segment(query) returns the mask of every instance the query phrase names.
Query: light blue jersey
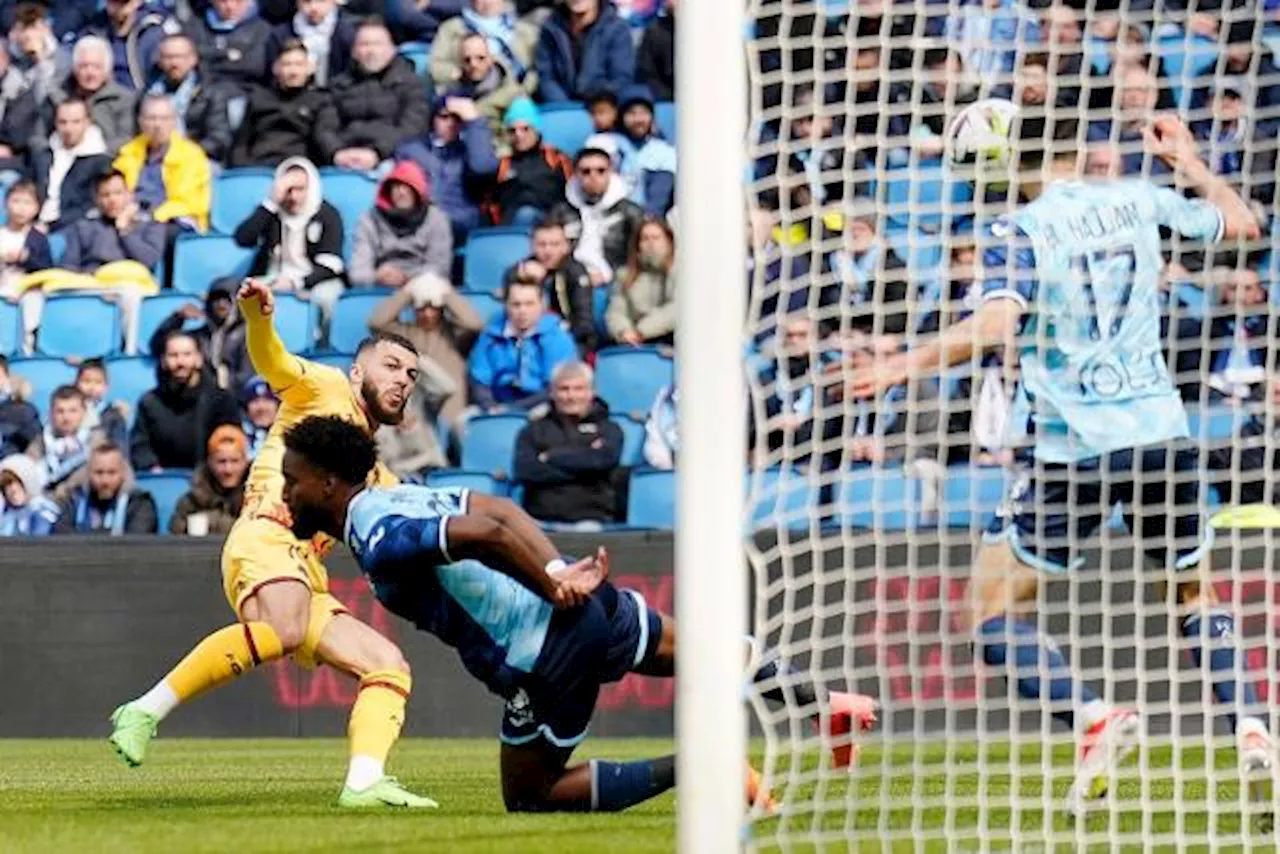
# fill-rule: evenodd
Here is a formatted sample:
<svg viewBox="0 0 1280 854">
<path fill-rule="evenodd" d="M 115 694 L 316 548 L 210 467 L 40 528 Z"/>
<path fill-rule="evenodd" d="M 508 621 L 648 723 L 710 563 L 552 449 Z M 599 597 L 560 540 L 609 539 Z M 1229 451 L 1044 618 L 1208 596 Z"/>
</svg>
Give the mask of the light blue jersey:
<svg viewBox="0 0 1280 854">
<path fill-rule="evenodd" d="M 457 649 L 466 669 L 497 693 L 505 695 L 516 674 L 530 672 L 541 653 L 551 619 L 552 605 L 514 579 L 475 560 L 455 561 L 449 552 L 448 519 L 465 514 L 470 492 L 461 488 L 437 489 L 407 484 L 389 488 L 368 488 L 357 494 L 349 506 L 344 538 L 383 606 Z"/>
<path fill-rule="evenodd" d="M 1189 436 L 1186 414 L 1167 367 L 1161 332 L 1160 279 L 1163 267 L 1159 228 L 1163 225 L 1190 239 L 1221 240 L 1225 223 L 1217 207 L 1138 180 L 1095 183 L 1067 182 L 1051 184 L 1037 200 L 991 226 L 984 252 L 984 299 L 1014 298 L 1025 310 L 1020 360 L 1022 378 L 1034 422 L 1036 457 L 1045 462 L 1067 463 L 1126 448 L 1156 444 Z"/>
</svg>

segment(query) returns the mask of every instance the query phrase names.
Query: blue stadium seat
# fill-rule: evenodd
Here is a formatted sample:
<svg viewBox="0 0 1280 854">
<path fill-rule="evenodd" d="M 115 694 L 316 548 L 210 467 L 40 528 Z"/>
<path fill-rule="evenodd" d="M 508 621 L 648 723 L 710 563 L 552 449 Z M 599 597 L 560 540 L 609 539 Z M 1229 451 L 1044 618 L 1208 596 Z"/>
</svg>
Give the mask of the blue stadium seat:
<svg viewBox="0 0 1280 854">
<path fill-rule="evenodd" d="M 25 379 L 31 386 L 31 394 L 29 401 L 38 410 L 42 422 L 47 421 L 50 407 L 50 395 L 59 386 L 75 383 L 76 368 L 61 359 L 47 358 L 33 358 L 13 361 L 10 365 L 11 375 Z"/>
<path fill-rule="evenodd" d="M 4 300 L 0 300 L 0 355 L 10 356 L 20 350 L 22 337 L 20 311 L 16 305 Z"/>
<path fill-rule="evenodd" d="M 655 106 L 655 121 L 664 138 L 673 145 L 676 145 L 677 133 L 677 113 L 676 104 L 672 102 L 657 102 Z"/>
<path fill-rule="evenodd" d="M 274 171 L 266 168 L 249 167 L 224 170 L 214 181 L 211 215 L 211 225 L 214 232 L 230 235 L 268 196 L 274 182 Z"/>
<path fill-rule="evenodd" d="M 318 354 L 311 354 L 306 357 L 311 361 L 336 368 L 345 373 L 349 372 L 353 358 L 351 354 L 347 353 L 322 353 Z"/>
<path fill-rule="evenodd" d="M 201 300 L 190 295 L 164 292 L 144 298 L 139 310 L 139 347 L 145 350 L 151 337 L 162 323 L 177 310 L 186 305 L 201 305 Z M 203 325 L 204 321 L 200 319 L 192 319 L 184 322 L 183 329 L 191 330 Z"/>
<path fill-rule="evenodd" d="M 985 526 L 991 519 L 1006 493 L 1006 482 L 1005 473 L 1001 468 L 984 467 L 954 466 L 947 469 L 942 487 L 940 515 L 942 523 L 948 527 L 960 527 Z"/>
<path fill-rule="evenodd" d="M 1209 406 L 1203 409 L 1197 406 L 1188 406 L 1187 411 L 1191 439 L 1198 442 L 1228 439 L 1235 435 L 1248 417 L 1246 413 L 1238 412 L 1227 406 Z"/>
<path fill-rule="evenodd" d="M 595 368 L 597 393 L 616 414 L 637 414 L 641 418 L 649 410 L 658 391 L 674 381 L 674 365 L 672 359 L 664 355 L 655 347 L 627 347 L 607 347 L 598 352 Z"/>
<path fill-rule="evenodd" d="M 156 364 L 153 359 L 142 357 L 119 357 L 106 362 L 108 385 L 108 390 L 106 398 L 109 402 L 123 401 L 130 406 L 130 423 L 136 416 L 138 402 L 144 394 L 157 386 Z"/>
<path fill-rule="evenodd" d="M 273 314 L 275 327 L 286 348 L 293 353 L 305 352 L 309 350 L 316 338 L 312 316 L 311 304 L 292 294 L 278 293 L 275 298 L 275 308 Z"/>
<path fill-rule="evenodd" d="M 579 152 L 588 137 L 595 132 L 588 112 L 583 104 L 576 102 L 555 102 L 542 105 L 541 110 L 543 140 L 572 158 Z"/>
<path fill-rule="evenodd" d="M 471 291 L 463 290 L 461 294 L 479 314 L 483 324 L 488 324 L 492 318 L 502 313 L 504 308 L 502 301 L 492 293 L 485 291 Z"/>
<path fill-rule="evenodd" d="M 433 488 L 449 488 L 462 487 L 478 493 L 505 498 L 508 494 L 507 483 L 497 479 L 487 472 L 470 471 L 461 469 L 441 469 L 429 473 L 426 478 L 426 485 Z"/>
<path fill-rule="evenodd" d="M 608 333 L 606 318 L 610 287 L 597 287 L 593 289 L 593 317 L 595 328 L 601 340 L 608 340 Z"/>
<path fill-rule="evenodd" d="M 214 281 L 222 277 L 247 275 L 256 250 L 239 247 L 232 238 L 222 235 L 183 234 L 176 240 L 174 252 L 173 290 L 182 293 L 203 296 Z"/>
<path fill-rule="evenodd" d="M 626 415 L 618 414 L 610 414 L 610 420 L 621 428 L 623 435 L 623 446 L 619 465 L 626 467 L 631 467 L 643 464 L 643 446 L 645 438 L 644 424 Z"/>
<path fill-rule="evenodd" d="M 901 468 L 884 468 L 866 466 L 846 474 L 840 486 L 837 502 L 837 519 L 844 525 L 887 531 L 910 529 L 915 526 L 919 515 L 919 486 L 917 481 L 907 478 Z"/>
<path fill-rule="evenodd" d="M 528 421 L 523 414 L 499 414 L 474 417 L 467 422 L 462 444 L 461 467 L 467 470 L 511 475 L 514 469 L 514 449 L 517 435 Z"/>
<path fill-rule="evenodd" d="M 464 289 L 491 292 L 499 290 L 503 284 L 503 277 L 508 268 L 529 256 L 530 252 L 530 234 L 527 229 L 516 227 L 477 228 L 469 233 L 466 246 L 466 258 L 464 264 Z"/>
<path fill-rule="evenodd" d="M 808 476 L 800 470 L 787 468 L 775 468 L 747 475 L 746 490 L 749 522 L 751 530 L 766 528 L 781 530 L 807 528 L 817 516 L 815 511 L 817 492 L 816 487 L 810 484 Z"/>
<path fill-rule="evenodd" d="M 675 472 L 653 469 L 637 469 L 632 472 L 629 483 L 626 523 L 630 526 L 640 528 L 673 529 L 675 521 Z"/>
<path fill-rule="evenodd" d="M 369 174 L 331 167 L 320 169 L 323 198 L 338 210 L 342 219 L 344 235 L 344 256 L 349 258 L 356 228 L 361 217 L 373 207 L 376 195 L 377 183 Z"/>
<path fill-rule="evenodd" d="M 329 332 L 329 345 L 332 350 L 342 353 L 354 353 L 360 342 L 369 335 L 368 319 L 375 307 L 392 292 L 387 289 L 374 289 L 362 288 L 344 293 L 336 304 Z"/>
<path fill-rule="evenodd" d="M 429 75 L 430 53 L 430 44 L 422 42 L 405 42 L 400 45 L 398 50 L 400 54 L 411 62 L 417 75 L 425 77 Z"/>
<path fill-rule="evenodd" d="M 188 470 L 171 469 L 160 472 L 144 472 L 136 475 L 136 483 L 137 487 L 150 493 L 156 503 L 159 533 L 167 534 L 169 522 L 178 501 L 190 489 L 192 473 Z"/>
<path fill-rule="evenodd" d="M 97 296 L 85 295 L 53 296 L 46 301 L 37 336 L 37 350 L 43 355 L 60 358 L 75 357 L 91 357 L 107 355 L 117 351 L 120 340 L 120 327 L 116 305 Z"/>
<path fill-rule="evenodd" d="M 62 232 L 53 232 L 48 237 L 48 241 L 50 246 L 51 258 L 55 265 L 59 264 L 62 260 L 65 254 L 66 244 L 66 238 Z"/>
</svg>

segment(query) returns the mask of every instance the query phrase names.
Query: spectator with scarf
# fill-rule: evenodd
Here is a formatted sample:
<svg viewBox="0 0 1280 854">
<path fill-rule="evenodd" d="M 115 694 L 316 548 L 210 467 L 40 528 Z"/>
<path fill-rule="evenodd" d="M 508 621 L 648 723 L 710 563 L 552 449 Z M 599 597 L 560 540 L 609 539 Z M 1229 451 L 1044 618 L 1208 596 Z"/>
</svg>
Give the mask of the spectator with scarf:
<svg viewBox="0 0 1280 854">
<path fill-rule="evenodd" d="M 510 72 L 514 79 L 530 94 L 536 91 L 537 76 L 534 67 L 534 56 L 539 36 L 538 27 L 527 19 L 518 18 L 507 0 L 471 0 L 470 5 L 463 8 L 460 15 L 446 20 L 439 28 L 432 43 L 430 73 L 437 91 L 446 91 L 455 85 L 466 73 L 457 60 L 463 37 L 474 34 L 484 38 L 493 57 Z"/>
<path fill-rule="evenodd" d="M 489 124 L 495 149 L 499 156 L 504 156 L 512 150 L 503 117 L 513 103 L 525 99 L 525 93 L 511 71 L 503 63 L 496 61 L 484 36 L 470 33 L 459 42 L 459 62 L 463 70 L 462 76 L 449 91 L 450 95 L 471 99 Z"/>
<path fill-rule="evenodd" d="M 356 227 L 352 257 L 351 277 L 354 284 L 399 288 L 421 274 L 430 273 L 447 278 L 450 274 L 453 258 L 453 239 L 448 217 L 431 202 L 429 186 L 421 168 L 411 161 L 401 161 L 379 184 L 374 207 L 362 216 Z"/>
<path fill-rule="evenodd" d="M 84 479 L 77 476 L 86 464 L 91 447 L 101 441 L 101 434 L 94 434 L 87 413 L 87 406 L 83 395 L 75 385 L 63 385 L 55 389 L 51 396 L 50 417 L 39 438 L 28 450 L 28 454 L 42 462 L 45 488 L 51 491 L 57 490 L 73 478 L 77 484 Z"/>
<path fill-rule="evenodd" d="M 29 457 L 21 454 L 15 454 L 0 460 L 0 537 L 31 536 L 44 536 L 51 533 L 59 515 L 59 508 L 54 502 L 43 494 L 44 480 L 40 464 Z"/>
<path fill-rule="evenodd" d="M 75 386 L 84 397 L 87 412 L 86 423 L 91 430 L 97 430 L 106 441 L 121 445 L 127 443 L 128 431 L 129 404 L 120 400 L 114 401 L 108 400 L 109 382 L 106 364 L 101 357 L 83 360 L 77 368 Z"/>
<path fill-rule="evenodd" d="M 53 528 L 54 534 L 93 534 L 115 536 L 130 534 L 154 534 L 158 532 L 157 510 L 153 497 L 146 491 L 136 487 L 132 470 L 121 448 L 111 442 L 95 447 L 89 456 L 87 467 L 87 482 L 77 487 L 59 503 L 59 517 Z"/>
<path fill-rule="evenodd" d="M 172 102 L 178 118 L 177 132 L 198 144 L 212 161 L 223 162 L 230 153 L 233 137 L 228 111 L 228 100 L 226 91 L 206 78 L 199 66 L 200 59 L 194 40 L 185 34 L 174 34 L 162 40 L 158 49 L 158 66 L 161 74 L 147 90 L 149 95 L 166 95 Z"/>
<path fill-rule="evenodd" d="M 190 490 L 178 499 L 168 525 L 168 533 L 176 535 L 196 535 L 197 531 L 203 531 L 205 535 L 223 535 L 229 532 L 239 515 L 243 505 L 244 489 L 250 462 L 245 434 L 234 425 L 224 425 L 217 428 L 209 439 L 205 461 L 194 473 Z M 202 517 L 198 523 L 192 517 Z"/>
<path fill-rule="evenodd" d="M 259 450 L 265 442 L 278 413 L 280 402 L 266 381 L 260 376 L 255 375 L 246 382 L 241 390 L 240 399 L 244 414 L 241 424 L 241 431 L 247 439 L 246 452 L 249 460 L 255 459 Z"/>
<path fill-rule="evenodd" d="M 309 58 L 315 85 L 324 87 L 351 68 L 352 52 L 356 36 L 355 23 L 345 10 L 341 9 L 337 0 L 297 0 L 297 12 L 288 23 L 279 25 L 273 29 L 266 42 L 266 58 L 268 63 L 273 63 L 286 44 L 296 39 L 302 42 Z"/>
<path fill-rule="evenodd" d="M 54 33 L 47 8 L 42 3 L 18 3 L 15 12 L 13 25 L 9 33 L 9 49 L 14 66 L 23 77 L 37 104 L 42 105 L 71 72 L 71 53 L 63 47 Z"/>
<path fill-rule="evenodd" d="M 187 24 L 189 34 L 195 42 L 200 56 L 212 82 L 233 88 L 237 95 L 246 96 L 251 86 L 268 80 L 270 68 L 266 54 L 266 45 L 272 29 L 270 24 L 261 18 L 256 0 L 212 0 L 202 15 L 193 17 Z"/>
</svg>

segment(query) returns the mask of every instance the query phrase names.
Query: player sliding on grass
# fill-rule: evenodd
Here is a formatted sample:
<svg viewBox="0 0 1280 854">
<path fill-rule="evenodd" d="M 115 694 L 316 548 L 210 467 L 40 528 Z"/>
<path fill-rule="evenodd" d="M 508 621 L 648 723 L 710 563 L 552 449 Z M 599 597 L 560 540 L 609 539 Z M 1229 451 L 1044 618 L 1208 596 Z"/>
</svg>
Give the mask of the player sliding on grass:
<svg viewBox="0 0 1280 854">
<path fill-rule="evenodd" d="M 1079 762 L 1068 805 L 1077 815 L 1105 793 L 1110 771 L 1135 748 L 1141 726 L 1137 712 L 1111 706 L 1078 680 L 1060 650 L 1024 613 L 1036 602 L 1041 572 L 1059 573 L 1078 568 L 1082 559 L 1069 553 L 1076 540 L 1093 534 L 1116 501 L 1147 555 L 1174 581 L 1177 616 L 1198 665 L 1206 665 L 1215 696 L 1232 708 L 1243 775 L 1269 775 L 1274 749 L 1251 684 L 1238 679 L 1234 621 L 1205 583 L 1211 531 L 1200 517 L 1197 449 L 1188 442 L 1188 419 L 1167 367 L 1160 331 L 1161 226 L 1207 241 L 1258 236 L 1258 225 L 1243 200 L 1201 161 L 1195 139 L 1177 119 L 1161 118 L 1143 133 L 1151 153 L 1168 163 L 1204 200 L 1195 201 L 1140 180 L 1080 181 L 1075 122 L 1058 122 L 1052 142 L 1026 140 L 1018 153 L 1031 203 L 994 225 L 985 257 L 984 303 L 975 314 L 926 344 L 853 374 L 851 395 L 865 398 L 943 366 L 969 361 L 976 352 L 1017 342 L 1034 441 L 1031 481 L 1015 488 L 978 551 L 971 587 L 977 649 L 987 664 L 1008 669 L 1022 698 L 1048 700 L 1058 721 L 1081 732 Z"/>
<path fill-rule="evenodd" d="M 615 588 L 608 582 L 605 552 L 567 566 L 535 521 L 510 501 L 454 489 L 435 489 L 410 484 L 389 488 L 366 485 L 376 458 L 375 443 L 365 432 L 336 417 L 311 417 L 285 433 L 284 499 L 292 515 L 294 533 L 303 540 L 322 533 L 345 539 L 381 604 L 456 649 L 467 671 L 507 701 L 501 725 L 500 763 L 504 801 L 509 811 L 618 811 L 652 798 L 675 785 L 674 756 L 627 763 L 596 760 L 568 767 L 573 748 L 584 738 L 601 686 L 631 673 L 671 677 L 675 667 L 675 627 L 671 618 L 649 607 L 637 591 Z M 829 731 L 847 733 L 850 725 L 865 727 L 874 723 L 875 701 L 854 695 L 821 691 L 830 713 Z M 772 804 L 752 771 L 747 794 L 753 803 Z M 769 665 L 756 678 L 775 678 L 777 670 Z M 810 688 L 808 698 L 817 703 L 819 692 Z M 765 692 L 765 696 L 780 700 L 780 692 Z"/>
</svg>

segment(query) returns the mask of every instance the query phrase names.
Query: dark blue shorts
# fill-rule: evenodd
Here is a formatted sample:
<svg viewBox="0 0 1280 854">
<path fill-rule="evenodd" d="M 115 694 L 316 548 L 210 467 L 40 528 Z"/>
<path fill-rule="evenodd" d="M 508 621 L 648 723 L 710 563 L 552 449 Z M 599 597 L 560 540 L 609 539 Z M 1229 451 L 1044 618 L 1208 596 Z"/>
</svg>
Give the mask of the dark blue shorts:
<svg viewBox="0 0 1280 854">
<path fill-rule="evenodd" d="M 646 663 L 656 652 L 662 633 L 660 613 L 648 607 L 642 595 L 632 589 L 618 589 L 606 582 L 582 608 L 554 612 L 541 653 L 532 669 L 506 704 L 499 736 L 504 743 L 518 745 L 541 738 L 558 747 L 571 748 L 584 739 L 602 685 L 622 679 L 628 673 Z"/>
<path fill-rule="evenodd" d="M 1016 481 L 983 538 L 987 542 L 1007 541 L 1021 563 L 1053 573 L 1080 566 L 1084 558 L 1071 556 L 1075 546 L 1095 533 L 1119 502 L 1127 528 L 1140 540 L 1147 557 L 1161 567 L 1190 568 L 1198 564 L 1212 544 L 1212 530 L 1202 516 L 1199 458 L 1195 448 L 1153 447 L 1121 450 L 1069 464 L 1036 464 L 1031 475 Z"/>
</svg>

